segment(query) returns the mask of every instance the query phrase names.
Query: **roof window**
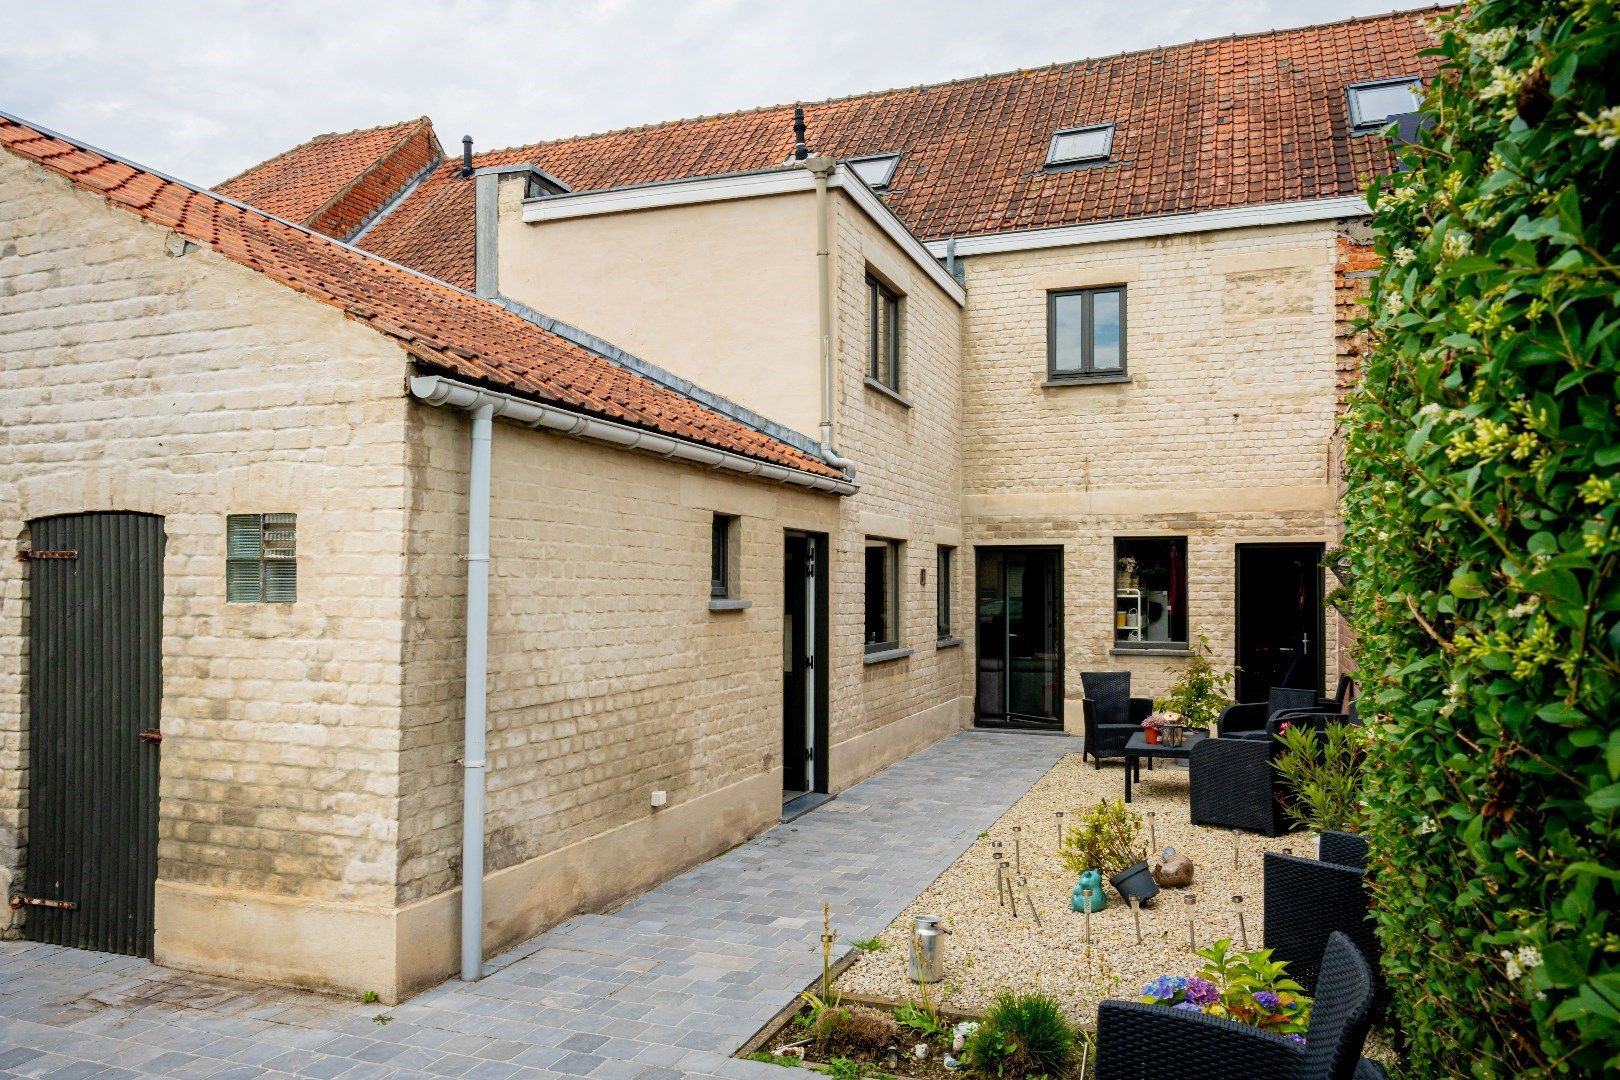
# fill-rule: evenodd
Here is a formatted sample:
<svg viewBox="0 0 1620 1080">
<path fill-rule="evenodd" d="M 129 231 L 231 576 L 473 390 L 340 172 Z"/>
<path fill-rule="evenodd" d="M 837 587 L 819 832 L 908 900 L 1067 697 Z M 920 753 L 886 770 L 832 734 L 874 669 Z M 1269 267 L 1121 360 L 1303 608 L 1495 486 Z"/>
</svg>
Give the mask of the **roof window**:
<svg viewBox="0 0 1620 1080">
<path fill-rule="evenodd" d="M 887 188 L 892 180 L 901 156 L 899 153 L 884 153 L 847 160 L 847 165 L 866 185 L 874 190 L 882 190 Z"/>
<path fill-rule="evenodd" d="M 1103 124 L 1059 130 L 1052 135 L 1046 162 L 1048 167 L 1069 165 L 1107 160 L 1110 155 L 1114 124 Z"/>
<path fill-rule="evenodd" d="M 1387 126 L 1395 117 L 1417 111 L 1420 107 L 1421 81 L 1418 77 L 1403 77 L 1352 84 L 1347 89 L 1350 124 L 1353 130 L 1362 133 L 1377 131 Z"/>
</svg>

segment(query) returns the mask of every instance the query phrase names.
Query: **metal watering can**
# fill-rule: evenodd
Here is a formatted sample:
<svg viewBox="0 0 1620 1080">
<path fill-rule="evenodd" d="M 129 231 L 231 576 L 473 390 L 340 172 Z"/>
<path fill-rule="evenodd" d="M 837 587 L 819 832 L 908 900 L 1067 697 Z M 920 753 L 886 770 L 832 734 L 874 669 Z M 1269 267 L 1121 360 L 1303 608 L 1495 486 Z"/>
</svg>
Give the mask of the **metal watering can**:
<svg viewBox="0 0 1620 1080">
<path fill-rule="evenodd" d="M 917 915 L 915 919 L 908 961 L 908 976 L 913 982 L 932 983 L 940 981 L 943 976 L 944 947 L 943 937 L 951 931 L 940 926 L 941 917 L 934 915 Z"/>
</svg>

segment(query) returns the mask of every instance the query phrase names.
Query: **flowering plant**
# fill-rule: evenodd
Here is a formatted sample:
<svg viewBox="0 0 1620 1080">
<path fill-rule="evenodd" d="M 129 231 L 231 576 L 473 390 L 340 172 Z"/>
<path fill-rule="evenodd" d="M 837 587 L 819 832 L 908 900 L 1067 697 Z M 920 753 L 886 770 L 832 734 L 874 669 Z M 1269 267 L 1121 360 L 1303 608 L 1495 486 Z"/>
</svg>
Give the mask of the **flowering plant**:
<svg viewBox="0 0 1620 1080">
<path fill-rule="evenodd" d="M 1197 953 L 1207 961 L 1198 974 L 1190 977 L 1162 975 L 1143 986 L 1142 1003 L 1163 1005 L 1181 1011 L 1196 1012 L 1229 1019 L 1282 1035 L 1303 1046 L 1309 1023 L 1311 999 L 1303 995 L 1301 985 L 1286 976 L 1286 962 L 1270 960 L 1272 950 L 1264 949 L 1247 952 L 1233 952 L 1231 939 L 1222 939 Z"/>
<path fill-rule="evenodd" d="M 1161 729 L 1178 726 L 1187 726 L 1187 720 L 1182 714 L 1170 711 L 1159 711 L 1151 714 L 1143 720 L 1141 726 L 1145 729 Z"/>
</svg>

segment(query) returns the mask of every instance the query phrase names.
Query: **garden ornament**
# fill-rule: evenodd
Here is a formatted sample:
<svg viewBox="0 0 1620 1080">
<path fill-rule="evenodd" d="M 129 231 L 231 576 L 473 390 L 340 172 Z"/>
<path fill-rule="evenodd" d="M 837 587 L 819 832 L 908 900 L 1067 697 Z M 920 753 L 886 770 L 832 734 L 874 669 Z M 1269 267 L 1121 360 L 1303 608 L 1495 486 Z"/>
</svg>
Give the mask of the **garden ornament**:
<svg viewBox="0 0 1620 1080">
<path fill-rule="evenodd" d="M 1088 870 L 1080 875 L 1079 881 L 1072 891 L 1071 910 L 1078 911 L 1097 911 L 1104 910 L 1108 904 L 1104 893 L 1100 871 Z"/>
<path fill-rule="evenodd" d="M 1188 857 L 1176 853 L 1174 847 L 1167 847 L 1164 851 L 1162 859 L 1153 869 L 1153 878 L 1159 886 L 1167 888 L 1185 888 L 1192 884 L 1194 876 L 1194 865 Z"/>
</svg>

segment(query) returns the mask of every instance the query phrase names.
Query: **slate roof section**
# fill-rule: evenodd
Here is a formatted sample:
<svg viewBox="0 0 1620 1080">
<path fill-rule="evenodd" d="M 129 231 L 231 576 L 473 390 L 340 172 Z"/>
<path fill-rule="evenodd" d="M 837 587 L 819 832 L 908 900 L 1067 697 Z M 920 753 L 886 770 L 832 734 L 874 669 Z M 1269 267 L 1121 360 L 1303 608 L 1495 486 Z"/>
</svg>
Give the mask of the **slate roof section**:
<svg viewBox="0 0 1620 1080">
<path fill-rule="evenodd" d="M 259 210 L 187 185 L 0 113 L 0 146 L 145 219 L 327 305 L 395 340 L 424 368 L 578 412 L 653 431 L 818 476 L 843 480 L 841 473 L 802 450 L 701 405 L 497 305 Z"/>
<path fill-rule="evenodd" d="M 1369 176 L 1393 170 L 1394 159 L 1382 135 L 1352 135 L 1345 90 L 1350 83 L 1403 75 L 1434 76 L 1438 60 L 1418 54 L 1435 42 L 1428 24 L 1440 7 L 1297 29 L 1226 38 L 942 84 L 875 93 L 805 106 L 812 149 L 844 158 L 887 152 L 904 154 L 883 200 L 923 239 L 932 240 L 1360 194 Z M 476 157 L 477 166 L 534 163 L 580 191 L 780 166 L 792 153 L 792 106 L 787 105 L 486 152 Z M 473 276 L 473 184 L 457 177 L 458 161 L 444 164 L 362 239 L 368 249 L 470 289 Z M 1115 124 L 1111 159 L 1105 164 L 1056 171 L 1044 167 L 1051 136 L 1055 130 L 1099 123 Z"/>
<path fill-rule="evenodd" d="M 221 183 L 214 189 L 230 198 L 253 205 L 273 215 L 308 226 L 338 239 L 348 240 L 409 185 L 443 160 L 444 154 L 428 117 L 362 130 L 321 135 Z"/>
</svg>

